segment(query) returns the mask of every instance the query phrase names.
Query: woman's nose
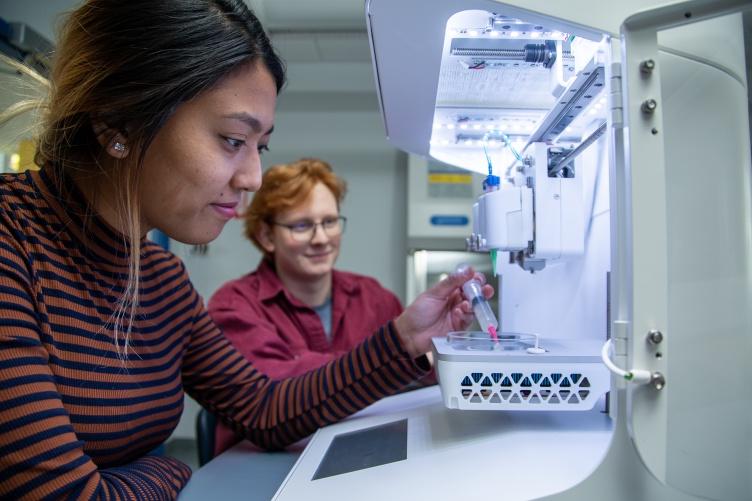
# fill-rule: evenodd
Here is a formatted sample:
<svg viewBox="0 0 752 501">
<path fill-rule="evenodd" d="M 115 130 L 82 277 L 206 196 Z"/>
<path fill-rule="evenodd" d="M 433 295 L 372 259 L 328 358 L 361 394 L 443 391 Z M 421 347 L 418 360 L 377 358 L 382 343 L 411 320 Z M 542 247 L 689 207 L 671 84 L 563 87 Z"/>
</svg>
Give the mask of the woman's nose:
<svg viewBox="0 0 752 501">
<path fill-rule="evenodd" d="M 260 158 L 258 154 L 255 154 L 245 162 L 242 165 L 235 173 L 231 182 L 233 188 L 240 191 L 244 191 L 255 192 L 261 187 L 262 173 Z"/>
</svg>

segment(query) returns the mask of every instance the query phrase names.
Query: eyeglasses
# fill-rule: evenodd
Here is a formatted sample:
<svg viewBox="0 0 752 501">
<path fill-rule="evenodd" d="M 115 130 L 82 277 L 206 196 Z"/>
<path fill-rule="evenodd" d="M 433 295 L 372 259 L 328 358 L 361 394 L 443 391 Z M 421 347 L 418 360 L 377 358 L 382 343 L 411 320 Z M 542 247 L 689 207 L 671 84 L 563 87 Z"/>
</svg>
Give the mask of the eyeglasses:
<svg viewBox="0 0 752 501">
<path fill-rule="evenodd" d="M 340 235 L 344 232 L 346 223 L 346 217 L 342 216 L 326 218 L 319 222 L 315 222 L 307 220 L 298 221 L 293 223 L 288 223 L 270 222 L 270 224 L 287 228 L 290 232 L 291 236 L 295 241 L 302 242 L 308 242 L 313 239 L 317 227 L 320 226 L 323 232 L 329 237 L 336 237 Z"/>
</svg>

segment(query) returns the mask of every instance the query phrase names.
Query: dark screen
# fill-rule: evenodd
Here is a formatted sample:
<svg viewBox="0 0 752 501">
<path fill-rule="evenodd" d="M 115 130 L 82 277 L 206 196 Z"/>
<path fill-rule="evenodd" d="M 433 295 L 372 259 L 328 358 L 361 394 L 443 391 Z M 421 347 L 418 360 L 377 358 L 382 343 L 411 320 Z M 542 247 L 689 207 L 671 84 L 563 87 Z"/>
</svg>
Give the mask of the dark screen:
<svg viewBox="0 0 752 501">
<path fill-rule="evenodd" d="M 312 479 L 315 480 L 407 459 L 407 419 L 402 420 L 342 434 L 335 436 L 328 448 Z"/>
</svg>

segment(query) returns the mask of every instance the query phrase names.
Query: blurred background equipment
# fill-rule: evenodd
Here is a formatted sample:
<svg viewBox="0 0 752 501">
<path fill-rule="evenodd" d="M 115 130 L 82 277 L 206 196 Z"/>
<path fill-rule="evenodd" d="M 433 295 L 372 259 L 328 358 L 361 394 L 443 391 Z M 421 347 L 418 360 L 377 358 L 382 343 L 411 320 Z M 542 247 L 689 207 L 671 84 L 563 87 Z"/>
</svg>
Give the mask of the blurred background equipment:
<svg viewBox="0 0 752 501">
<path fill-rule="evenodd" d="M 54 48 L 52 43 L 43 35 L 26 24 L 18 22 L 9 22 L 0 16 L 0 53 L 31 68 L 45 78 L 49 73 L 50 65 L 50 56 Z M 0 172 L 22 172 L 26 170 L 39 168 L 33 162 L 35 147 L 33 137 L 33 129 L 35 117 L 33 113 L 26 113 L 11 120 L 0 129 Z M 21 75 L 7 64 L 0 62 L 0 106 L 0 111 L 4 111 L 13 104 L 26 99 L 38 99 L 44 95 L 38 84 Z"/>
</svg>

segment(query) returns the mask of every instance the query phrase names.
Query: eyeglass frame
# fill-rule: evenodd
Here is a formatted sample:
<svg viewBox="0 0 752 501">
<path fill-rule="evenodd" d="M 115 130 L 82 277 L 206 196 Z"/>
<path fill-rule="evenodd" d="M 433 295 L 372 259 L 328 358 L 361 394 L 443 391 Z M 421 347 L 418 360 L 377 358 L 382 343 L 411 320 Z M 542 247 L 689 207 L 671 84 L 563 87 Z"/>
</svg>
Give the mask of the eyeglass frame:
<svg viewBox="0 0 752 501">
<path fill-rule="evenodd" d="M 347 217 L 340 215 L 335 218 L 340 228 L 339 232 L 331 236 L 324 226 L 324 221 L 315 222 L 313 221 L 304 221 L 296 223 L 282 223 L 271 220 L 267 221 L 267 224 L 274 226 L 280 226 L 288 229 L 292 238 L 299 242 L 306 242 L 310 241 L 315 237 L 316 229 L 320 226 L 322 231 L 327 237 L 332 238 L 340 236 L 345 232 Z M 302 232 L 296 232 L 295 227 L 300 225 L 303 222 L 310 223 L 312 227 Z M 308 232 L 310 233 L 307 238 L 303 239 L 298 238 Z"/>
</svg>

